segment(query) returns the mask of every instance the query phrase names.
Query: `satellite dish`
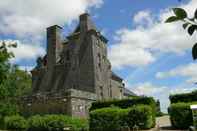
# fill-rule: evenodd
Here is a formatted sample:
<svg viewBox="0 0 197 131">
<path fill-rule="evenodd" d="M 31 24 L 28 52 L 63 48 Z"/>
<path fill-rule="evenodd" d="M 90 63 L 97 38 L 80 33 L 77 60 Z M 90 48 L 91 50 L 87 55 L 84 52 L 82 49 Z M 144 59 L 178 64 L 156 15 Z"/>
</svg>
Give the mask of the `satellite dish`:
<svg viewBox="0 0 197 131">
<path fill-rule="evenodd" d="M 197 58 L 197 43 L 193 46 L 192 51 L 192 55 L 194 60 L 196 60 Z"/>
</svg>

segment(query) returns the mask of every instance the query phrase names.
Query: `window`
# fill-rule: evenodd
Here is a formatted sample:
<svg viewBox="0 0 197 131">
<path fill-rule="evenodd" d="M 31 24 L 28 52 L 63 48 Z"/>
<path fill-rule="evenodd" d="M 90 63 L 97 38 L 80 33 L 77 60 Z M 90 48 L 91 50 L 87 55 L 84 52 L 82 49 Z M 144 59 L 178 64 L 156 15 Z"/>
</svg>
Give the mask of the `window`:
<svg viewBox="0 0 197 131">
<path fill-rule="evenodd" d="M 98 55 L 99 63 L 101 60 L 101 56 L 99 52 Z"/>
<path fill-rule="evenodd" d="M 99 39 L 98 40 L 97 38 L 96 43 L 99 47 Z"/>
<path fill-rule="evenodd" d="M 120 99 L 121 99 L 123 94 L 123 90 L 121 88 L 120 90 Z"/>
<path fill-rule="evenodd" d="M 109 89 L 111 99 L 112 97 L 112 86 L 110 84 L 110 91 Z"/>
<path fill-rule="evenodd" d="M 101 56 L 99 52 L 98 55 L 98 66 L 101 70 Z"/>
<path fill-rule="evenodd" d="M 103 88 L 104 87 L 100 86 L 100 98 L 103 99 Z"/>
<path fill-rule="evenodd" d="M 66 60 L 69 61 L 70 59 L 70 51 L 68 49 L 66 52 Z"/>
<path fill-rule="evenodd" d="M 81 112 L 83 111 L 83 106 L 82 105 L 78 105 L 77 108 L 78 111 Z"/>
</svg>

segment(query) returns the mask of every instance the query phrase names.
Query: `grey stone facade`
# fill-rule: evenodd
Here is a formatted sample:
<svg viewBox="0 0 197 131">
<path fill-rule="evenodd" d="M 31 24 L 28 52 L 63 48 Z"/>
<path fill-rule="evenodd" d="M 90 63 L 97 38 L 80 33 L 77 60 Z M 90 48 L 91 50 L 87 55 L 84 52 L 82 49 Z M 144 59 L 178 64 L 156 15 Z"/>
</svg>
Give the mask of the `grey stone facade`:
<svg viewBox="0 0 197 131">
<path fill-rule="evenodd" d="M 33 106 L 46 107 L 46 109 L 41 111 L 38 110 L 37 113 L 64 113 L 73 116 L 79 116 L 83 117 L 87 116 L 88 112 L 88 108 L 90 107 L 92 101 L 100 100 L 113 99 L 119 99 L 123 98 L 124 92 L 124 85 L 121 78 L 112 72 L 110 62 L 107 57 L 107 40 L 96 28 L 94 24 L 91 20 L 89 14 L 82 14 L 80 17 L 79 24 L 73 33 L 66 37 L 66 39 L 62 37 L 62 28 L 56 25 L 47 28 L 47 53 L 44 57 L 37 60 L 37 66 L 31 71 L 32 75 L 32 85 L 33 91 L 32 96 L 26 100 L 27 105 L 23 104 L 25 109 L 31 108 L 33 113 L 35 113 Z M 52 100 L 52 103 L 59 103 L 60 107 L 56 105 L 56 107 L 47 107 Z M 51 108 L 55 108 L 59 111 L 55 111 Z"/>
</svg>

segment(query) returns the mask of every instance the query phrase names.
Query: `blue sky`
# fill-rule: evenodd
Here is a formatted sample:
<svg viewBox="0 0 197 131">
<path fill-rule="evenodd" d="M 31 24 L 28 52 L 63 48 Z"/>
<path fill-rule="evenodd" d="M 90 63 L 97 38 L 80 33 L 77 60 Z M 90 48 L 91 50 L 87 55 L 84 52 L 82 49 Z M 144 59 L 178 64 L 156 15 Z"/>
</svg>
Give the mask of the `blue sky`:
<svg viewBox="0 0 197 131">
<path fill-rule="evenodd" d="M 57 24 L 64 27 L 65 34 L 67 34 L 73 30 L 77 24 L 79 15 L 84 12 L 89 12 L 100 31 L 106 36 L 109 41 L 108 46 L 108 55 L 113 67 L 114 72 L 123 77 L 127 87 L 139 95 L 144 95 L 153 96 L 161 101 L 162 111 L 166 111 L 166 109 L 169 104 L 168 98 L 169 94 L 187 92 L 196 89 L 194 83 L 197 79 L 197 66 L 196 62 L 192 60 L 191 53 L 191 48 L 196 40 L 196 36 L 190 37 L 181 27 L 181 23 L 169 24 L 165 24 L 164 21 L 168 16 L 172 15 L 171 7 L 182 7 L 191 12 L 190 17 L 197 6 L 196 0 L 183 0 L 179 3 L 178 0 L 94 0 L 60 0 L 55 2 L 51 0 L 44 0 L 40 1 L 30 0 L 17 0 L 18 4 L 13 4 L 14 0 L 0 1 L 0 39 L 18 43 L 18 49 L 11 49 L 15 54 L 16 58 L 11 61 L 17 64 L 23 69 L 31 69 L 35 64 L 35 58 L 45 53 L 46 40 L 45 35 L 46 35 L 45 28 L 52 25 Z"/>
</svg>

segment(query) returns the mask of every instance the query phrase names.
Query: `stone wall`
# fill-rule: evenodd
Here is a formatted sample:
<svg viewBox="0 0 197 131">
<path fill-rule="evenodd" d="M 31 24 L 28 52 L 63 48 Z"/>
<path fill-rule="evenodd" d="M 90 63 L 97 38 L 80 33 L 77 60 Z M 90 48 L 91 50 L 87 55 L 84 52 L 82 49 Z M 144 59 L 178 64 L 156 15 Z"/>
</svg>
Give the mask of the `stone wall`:
<svg viewBox="0 0 197 131">
<path fill-rule="evenodd" d="M 123 97 L 123 87 L 122 83 L 119 82 L 115 80 L 111 79 L 111 86 L 110 84 L 111 90 L 111 98 L 114 99 L 122 99 Z"/>
<path fill-rule="evenodd" d="M 38 114 L 65 114 L 70 116 L 87 117 L 88 115 L 89 109 L 91 105 L 92 102 L 96 100 L 96 95 L 92 93 L 81 91 L 73 89 L 69 89 L 69 90 L 63 92 L 62 90 L 61 94 L 55 93 L 38 94 L 21 98 L 20 105 L 20 109 L 24 116 L 25 115 L 26 116 Z"/>
</svg>

